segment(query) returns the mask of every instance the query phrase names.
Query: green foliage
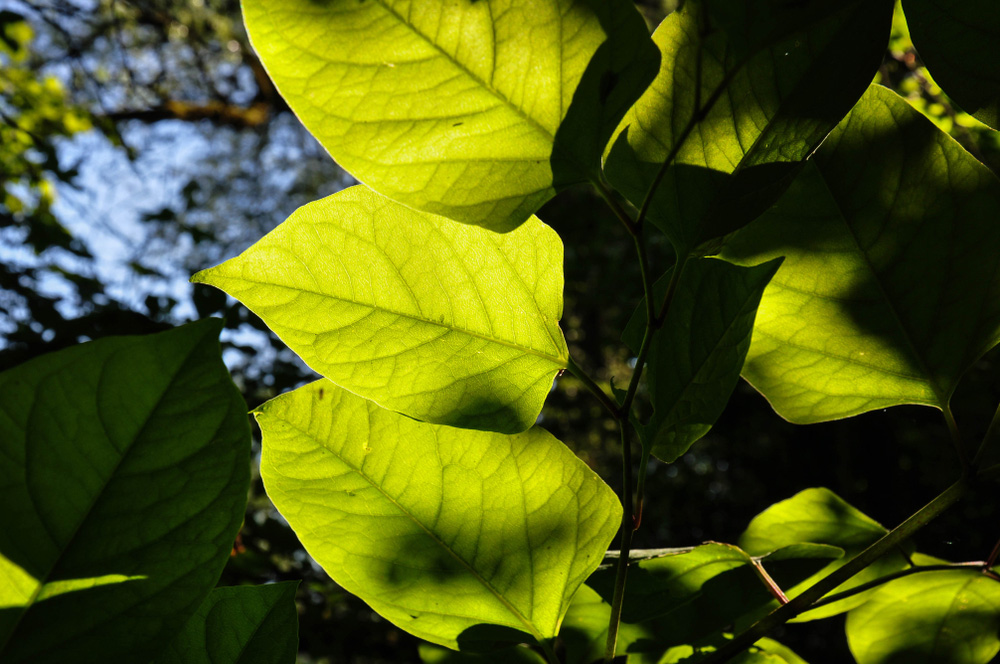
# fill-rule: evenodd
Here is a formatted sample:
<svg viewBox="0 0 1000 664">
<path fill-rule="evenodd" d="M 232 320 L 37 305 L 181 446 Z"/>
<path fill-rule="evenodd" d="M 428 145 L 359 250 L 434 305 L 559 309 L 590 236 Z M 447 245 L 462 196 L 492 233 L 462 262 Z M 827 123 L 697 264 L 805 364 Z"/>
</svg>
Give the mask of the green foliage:
<svg viewBox="0 0 1000 664">
<path fill-rule="evenodd" d="M 557 235 L 535 217 L 511 233 L 500 235 L 406 208 L 357 186 L 305 207 L 242 255 L 193 278 L 221 288 L 253 309 L 313 368 L 340 386 L 390 409 L 430 422 L 512 433 L 528 429 L 536 419 L 556 373 L 567 365 L 568 353 L 558 322 L 562 315 L 562 243 Z"/>
<path fill-rule="evenodd" d="M 1000 256 L 981 248 L 1000 245 L 1000 183 L 993 174 L 891 92 L 876 86 L 871 88 L 825 143 L 782 201 L 726 246 L 723 256 L 744 265 L 782 255 L 786 259 L 763 297 L 744 375 L 787 420 L 803 423 L 831 420 L 897 404 L 914 403 L 945 409 L 965 369 L 1000 340 Z"/>
<path fill-rule="evenodd" d="M 650 191 L 649 219 L 661 227 L 681 253 L 749 223 L 775 201 L 817 146 L 850 108 L 872 78 L 882 54 L 892 9 L 889 1 L 871 1 L 790 3 L 773 0 L 749 2 L 690 2 L 664 20 L 652 37 L 661 51 L 661 69 L 656 79 L 625 117 L 609 150 L 606 167 L 608 178 L 632 203 L 645 206 Z M 850 39 L 851 50 L 841 48 Z"/>
<path fill-rule="evenodd" d="M 297 582 L 284 582 L 278 584 L 216 588 L 209 595 L 171 642 L 167 649 L 154 660 L 154 664 L 291 664 L 296 661 L 296 636 L 297 618 L 294 600 Z"/>
<path fill-rule="evenodd" d="M 170 640 L 217 582 L 242 518 L 249 481 L 249 433 L 242 400 L 221 361 L 217 338 L 222 322 L 215 318 L 153 336 L 106 339 L 50 354 L 0 374 L 0 451 L 4 458 L 0 473 L 4 510 L 0 542 L 0 658 L 10 663 L 140 661 L 151 659 Z"/>
<path fill-rule="evenodd" d="M 426 640 L 453 647 L 531 638 L 541 643 L 555 636 L 575 590 L 598 565 L 617 527 L 619 508 L 613 492 L 569 450 L 540 427 L 515 436 L 463 430 L 422 423 L 386 410 L 321 380 L 272 400 L 255 413 L 264 435 L 262 474 L 268 494 L 296 531 L 307 550 L 346 589 L 359 595 L 389 620 Z"/>
<path fill-rule="evenodd" d="M 859 664 L 987 664 L 1000 652 L 1000 611 L 1000 583 L 975 570 L 955 570 L 930 572 L 891 581 L 877 590 L 868 602 L 848 615 L 847 634 L 852 653 Z"/>
<path fill-rule="evenodd" d="M 912 38 L 924 61 L 933 73 L 935 78 L 963 108 L 979 120 L 995 129 L 1000 129 L 1000 63 L 996 58 L 996 45 L 1000 39 L 1000 14 L 991 0 L 906 0 L 903 4 Z"/>
<path fill-rule="evenodd" d="M 1000 181 L 892 91 L 870 86 L 890 28 L 891 2 L 688 1 L 648 38 L 639 16 L 625 0 L 292 0 L 246 0 L 247 28 L 282 95 L 331 154 L 366 184 L 306 206 L 240 256 L 194 276 L 242 300 L 323 378 L 278 397 L 253 410 L 263 433 L 261 475 L 269 496 L 313 558 L 341 585 L 395 625 L 429 642 L 420 652 L 426 662 L 605 662 L 801 664 L 799 655 L 764 635 L 789 620 L 809 621 L 848 612 L 848 640 L 859 664 L 908 661 L 984 664 L 997 653 L 1000 598 L 995 549 L 986 560 L 952 564 L 912 555 L 911 536 L 944 510 L 1000 472 L 980 467 L 984 450 L 1000 436 L 1000 412 L 973 456 L 956 425 L 949 403 L 966 369 L 1000 342 Z M 217 357 L 218 323 L 204 323 L 154 337 L 106 341 L 49 356 L 0 376 L 3 454 L 14 460 L 1 483 L 13 526 L 0 532 L 3 655 L 16 662 L 72 659 L 194 661 L 288 658 L 294 639 L 289 586 L 210 591 L 234 534 L 247 490 L 246 423 Z M 642 523 L 648 454 L 675 461 L 717 423 L 742 372 L 787 420 L 804 424 L 905 403 L 943 410 L 962 471 L 956 483 L 891 531 L 826 489 L 809 489 L 768 508 L 751 521 L 737 546 L 713 542 L 680 550 L 631 551 L 632 534 Z M 627 387 L 608 391 L 572 359 L 561 329 L 563 243 L 533 212 L 574 182 L 594 185 L 635 243 L 644 299 L 622 335 L 635 356 Z M 538 419 L 549 389 L 567 368 L 620 428 L 624 468 L 621 499 Z M 657 285 L 655 271 L 651 223 L 669 239 L 676 262 Z M 644 444 L 639 480 L 633 482 L 632 433 Z M 605 554 L 620 523 L 621 550 Z M 936 42 L 954 57 L 956 39 Z"/>
<path fill-rule="evenodd" d="M 684 264 L 682 279 L 664 323 L 664 333 L 657 335 L 648 355 L 649 372 L 647 383 L 654 413 L 642 429 L 644 442 L 658 458 L 670 463 L 683 455 L 691 445 L 707 433 L 723 411 L 738 380 L 750 342 L 757 305 L 766 286 L 778 268 L 781 259 L 753 268 L 741 268 L 719 260 L 699 259 Z M 646 327 L 646 307 L 641 303 L 623 333 L 623 340 L 638 353 Z M 670 282 L 671 272 L 654 286 L 655 300 L 662 300 Z M 717 301 L 712 309 L 700 305 L 710 298 Z"/>
<path fill-rule="evenodd" d="M 598 176 L 603 146 L 621 117 L 652 77 L 658 61 L 644 24 L 625 0 L 554 0 L 543 3 L 519 0 L 500 3 L 471 0 L 450 3 L 347 0 L 274 2 L 250 0 L 243 4 L 250 38 L 276 84 L 306 126 L 343 167 L 377 191 L 414 208 L 498 230 L 510 230 L 524 221 L 563 186 Z"/>
</svg>

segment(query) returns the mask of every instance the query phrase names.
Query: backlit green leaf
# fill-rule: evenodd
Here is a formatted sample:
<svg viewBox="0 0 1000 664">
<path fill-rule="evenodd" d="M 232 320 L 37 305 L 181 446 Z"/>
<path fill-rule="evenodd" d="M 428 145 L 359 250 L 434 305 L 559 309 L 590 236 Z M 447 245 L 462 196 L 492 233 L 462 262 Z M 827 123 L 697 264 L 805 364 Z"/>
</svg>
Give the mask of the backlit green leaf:
<svg viewBox="0 0 1000 664">
<path fill-rule="evenodd" d="M 743 375 L 764 394 L 779 414 L 795 423 L 823 422 L 901 403 L 945 407 L 965 369 L 1000 340 L 1000 253 L 992 249 L 1000 245 L 1000 181 L 984 166 L 891 91 L 874 85 L 818 152 L 788 192 L 772 210 L 735 236 L 722 253 L 729 260 L 750 265 L 779 256 L 787 257 L 763 295 Z"/>
<path fill-rule="evenodd" d="M 474 0 L 443 3 L 435 0 L 243 0 L 247 31 L 269 74 L 297 116 L 345 169 L 380 193 L 414 208 L 498 230 L 509 230 L 523 222 L 562 186 L 596 176 L 605 144 L 624 113 L 654 77 L 659 59 L 643 21 L 629 0 Z"/>
<path fill-rule="evenodd" d="M 452 650 L 428 643 L 421 643 L 418 647 L 419 655 L 423 664 L 546 664 L 545 658 L 537 652 L 525 646 L 515 645 L 484 653 L 462 652 Z"/>
<path fill-rule="evenodd" d="M 529 428 L 535 421 L 557 372 L 567 364 L 568 352 L 558 321 L 562 314 L 562 244 L 557 234 L 535 217 L 511 233 L 499 234 L 408 209 L 359 186 L 298 209 L 289 219 L 237 258 L 195 275 L 193 280 L 219 287 L 256 312 L 310 367 L 339 385 L 386 408 L 429 422 L 512 433 Z"/>
<path fill-rule="evenodd" d="M 859 664 L 988 664 L 1000 650 L 1000 583 L 974 570 L 958 570 L 920 573 L 892 581 L 878 589 L 868 602 L 848 614 L 846 630 L 850 649 Z"/>
<path fill-rule="evenodd" d="M 217 338 L 223 321 L 211 319 L 151 336 L 112 338 L 89 343 L 40 357 L 0 375 L 0 567 L 0 659 L 4 662 L 147 662 L 180 629 L 218 580 L 243 517 L 249 483 L 250 441 L 246 407 L 222 362 Z"/>
<path fill-rule="evenodd" d="M 298 618 L 294 599 L 298 581 L 265 585 L 226 587 L 214 589 L 162 654 L 156 658 L 155 664 L 291 664 L 296 661 Z"/>
<path fill-rule="evenodd" d="M 423 639 L 453 648 L 477 647 L 477 642 L 540 641 L 554 637 L 575 590 L 598 565 L 619 524 L 622 509 L 611 489 L 566 447 L 538 426 L 513 436 L 425 424 L 380 408 L 323 380 L 269 401 L 255 413 L 264 435 L 261 473 L 269 496 L 296 532 L 306 549 L 342 587 L 359 596 L 387 619 Z"/>
<path fill-rule="evenodd" d="M 725 1 L 699 2 L 691 0 L 665 19 L 652 37 L 662 53 L 660 74 L 622 121 L 604 165 L 610 181 L 637 206 L 642 203 L 668 157 L 674 157 L 655 190 L 649 216 L 682 252 L 739 228 L 764 211 L 782 193 L 806 159 L 858 99 L 874 75 L 884 53 L 893 7 L 891 0 L 826 0 L 790 3 L 783 0 Z"/>
<path fill-rule="evenodd" d="M 820 571 L 795 586 L 784 589 L 787 597 L 792 598 L 848 561 L 887 533 L 885 528 L 825 488 L 812 488 L 800 492 L 791 498 L 772 505 L 753 519 L 739 539 L 739 545 L 751 554 L 760 555 L 802 543 L 822 544 L 838 547 L 846 552 L 844 556 L 831 562 Z M 828 594 L 834 594 L 907 567 L 907 561 L 899 552 L 885 555 Z M 874 591 L 867 591 L 802 614 L 795 620 L 800 622 L 828 617 L 842 613 L 862 604 Z"/>
<path fill-rule="evenodd" d="M 764 289 L 781 262 L 775 261 L 750 270 L 716 259 L 691 259 L 686 263 L 662 329 L 655 336 L 647 358 L 646 378 L 654 412 L 649 422 L 644 427 L 644 439 L 658 458 L 671 463 L 686 452 L 691 445 L 707 433 L 723 411 L 737 383 L 750 342 L 757 306 Z M 625 329 L 623 338 L 633 351 L 639 351 L 646 324 L 646 306 L 641 302 Z M 661 302 L 670 278 L 669 273 L 653 287 L 657 302 Z"/>
<path fill-rule="evenodd" d="M 1000 129 L 1000 15 L 995 0 L 904 0 L 903 5 L 912 40 L 929 72 L 948 95 L 966 111 L 994 129 Z"/>
</svg>

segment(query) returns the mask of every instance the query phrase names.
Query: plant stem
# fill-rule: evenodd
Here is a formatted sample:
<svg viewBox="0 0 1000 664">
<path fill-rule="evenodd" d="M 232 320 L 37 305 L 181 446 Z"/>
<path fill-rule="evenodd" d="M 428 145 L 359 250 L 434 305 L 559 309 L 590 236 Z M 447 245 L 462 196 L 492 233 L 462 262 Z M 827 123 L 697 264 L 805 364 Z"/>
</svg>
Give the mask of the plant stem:
<svg viewBox="0 0 1000 664">
<path fill-rule="evenodd" d="M 938 571 L 948 571 L 956 569 L 985 569 L 989 567 L 984 561 L 971 561 L 969 562 L 915 566 L 886 575 L 836 594 L 826 596 L 810 606 L 810 610 L 839 601 L 879 586 L 894 580 L 918 573 Z"/>
<path fill-rule="evenodd" d="M 999 405 L 972 461 L 972 467 L 975 468 L 982 460 L 983 454 L 988 447 L 996 438 L 1000 437 L 1000 405 Z"/>
<path fill-rule="evenodd" d="M 946 402 L 942 410 L 949 432 L 952 443 L 958 455 L 963 472 L 967 472 L 970 466 L 968 457 L 963 445 L 958 427 L 949 404 Z"/>
<path fill-rule="evenodd" d="M 598 179 L 591 179 L 591 183 L 615 215 L 621 222 L 632 237 L 638 237 L 641 233 L 641 229 L 630 217 L 618 202 L 613 193 L 606 183 Z"/>
<path fill-rule="evenodd" d="M 623 509 L 619 558 L 616 570 L 616 576 L 604 660 L 605 664 L 610 664 L 615 656 L 618 632 L 622 611 L 632 536 L 634 531 L 632 493 L 632 482 L 631 433 L 628 419 L 620 422 L 622 443 L 623 477 L 622 499 Z"/>
<path fill-rule="evenodd" d="M 636 494 L 635 514 L 633 530 L 638 530 L 641 524 L 643 516 L 644 493 L 646 480 L 648 474 L 647 470 L 651 451 L 644 443 L 639 469 L 639 476 Z"/>
<path fill-rule="evenodd" d="M 610 413 L 617 421 L 620 417 L 618 406 L 596 382 L 570 357 L 567 366 L 567 370 L 575 377 L 582 382 L 589 392 L 591 392 Z"/>
<path fill-rule="evenodd" d="M 921 509 L 843 566 L 835 570 L 786 604 L 778 608 L 738 635 L 718 650 L 701 660 L 700 664 L 720 664 L 728 661 L 748 648 L 775 628 L 809 609 L 824 596 L 906 540 L 955 503 L 970 489 L 971 481 L 968 476 L 964 476 Z"/>
</svg>

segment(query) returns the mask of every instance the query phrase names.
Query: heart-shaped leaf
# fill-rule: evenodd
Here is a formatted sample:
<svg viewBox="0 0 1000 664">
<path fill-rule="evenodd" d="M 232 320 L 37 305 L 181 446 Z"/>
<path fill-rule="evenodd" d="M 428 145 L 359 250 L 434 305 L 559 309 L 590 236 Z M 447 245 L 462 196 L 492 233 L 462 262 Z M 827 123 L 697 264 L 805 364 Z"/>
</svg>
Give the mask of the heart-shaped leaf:
<svg viewBox="0 0 1000 664">
<path fill-rule="evenodd" d="M 944 409 L 965 370 L 1000 340 L 1000 254 L 992 248 L 1000 246 L 1000 182 L 990 171 L 892 91 L 873 85 L 822 147 L 785 196 L 771 211 L 737 234 L 725 247 L 723 257 L 742 264 L 754 264 L 783 255 L 785 260 L 763 295 L 743 374 L 767 399 L 781 416 L 798 424 L 825 421 L 900 404 L 921 404 Z"/>
<path fill-rule="evenodd" d="M 151 660 L 194 612 L 219 578 L 244 513 L 249 485 L 250 439 L 245 405 L 223 364 L 217 338 L 223 321 L 213 318 L 152 336 L 111 338 L 88 343 L 37 358 L 0 375 L 0 505 L 0 648 L 2 662 L 139 662 Z"/>
<path fill-rule="evenodd" d="M 313 369 L 339 385 L 386 408 L 429 422 L 514 433 L 533 426 L 557 372 L 568 364 L 568 351 L 558 321 L 562 314 L 562 243 L 557 234 L 535 217 L 511 233 L 498 234 L 406 208 L 363 187 L 354 187 L 302 208 L 240 256 L 193 276 L 193 280 L 219 287 L 252 309 Z"/>
<path fill-rule="evenodd" d="M 437 0 L 245 0 L 243 5 L 248 34 L 276 86 L 300 119 L 345 169 L 378 192 L 414 208 L 498 230 L 510 230 L 529 218 L 559 187 L 598 176 L 601 154 L 620 118 L 654 77 L 659 59 L 643 21 L 629 0 L 478 0 L 444 3 Z"/>
<path fill-rule="evenodd" d="M 423 639 L 453 648 L 475 648 L 483 642 L 543 642 L 555 636 L 574 592 L 599 563 L 620 522 L 621 508 L 612 490 L 565 446 L 539 427 L 513 436 L 425 424 L 383 409 L 325 381 L 318 381 L 268 402 L 255 413 L 264 435 L 261 472 L 268 495 L 299 537 L 305 548 L 341 586 L 361 597 L 388 620 Z"/>
</svg>

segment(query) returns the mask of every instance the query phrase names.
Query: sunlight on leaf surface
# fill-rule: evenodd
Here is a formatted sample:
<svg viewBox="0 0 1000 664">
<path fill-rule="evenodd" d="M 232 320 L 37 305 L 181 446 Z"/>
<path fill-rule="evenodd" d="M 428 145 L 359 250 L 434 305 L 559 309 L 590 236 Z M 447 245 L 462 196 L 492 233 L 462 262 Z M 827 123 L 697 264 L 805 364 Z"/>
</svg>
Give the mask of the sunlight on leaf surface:
<svg viewBox="0 0 1000 664">
<path fill-rule="evenodd" d="M 534 217 L 511 233 L 499 234 L 412 210 L 359 186 L 305 206 L 240 256 L 195 275 L 192 280 L 219 287 L 256 312 L 311 368 L 349 391 L 420 420 L 456 426 L 513 433 L 533 426 L 557 372 L 568 362 L 568 350 L 557 320 L 562 316 L 563 246 L 557 234 Z"/>
<path fill-rule="evenodd" d="M 858 664 L 988 664 L 1000 650 L 1000 583 L 974 570 L 958 570 L 920 573 L 892 581 L 879 588 L 869 601 L 849 614 L 846 628 L 849 646 Z"/>
<path fill-rule="evenodd" d="M 860 97 L 881 62 L 894 4 L 890 0 L 865 0 L 794 3 L 774 0 L 690 2 L 664 20 L 652 37 L 662 53 L 660 73 L 624 118 L 608 151 L 605 167 L 609 181 L 638 207 L 673 150 L 677 155 L 656 190 L 648 217 L 664 230 L 679 251 L 689 251 L 703 242 L 738 229 L 761 213 L 782 193 L 806 159 Z M 711 104 L 703 117 L 698 109 Z"/>
<path fill-rule="evenodd" d="M 354 396 L 327 381 L 318 381 L 268 402 L 255 412 L 264 436 L 261 472 L 269 497 L 295 531 L 306 549 L 341 586 L 356 594 L 393 623 L 423 639 L 450 647 L 474 647 L 478 641 L 542 640 L 554 637 L 575 590 L 598 565 L 619 524 L 622 509 L 611 489 L 565 446 L 539 427 L 511 436 L 420 423 Z"/>
<path fill-rule="evenodd" d="M 210 319 L 155 335 L 104 339 L 46 355 L 0 374 L 0 484 L 4 509 L 0 531 L 0 568 L 8 581 L 14 571 L 17 583 L 0 585 L 0 657 L 5 663 L 147 661 L 175 634 L 217 581 L 243 517 L 249 481 L 250 441 L 245 405 L 222 362 L 217 338 L 223 321 Z"/>
<path fill-rule="evenodd" d="M 894 93 L 873 85 L 774 208 L 734 237 L 723 250 L 724 259 L 750 265 L 782 255 L 785 260 L 763 295 L 743 376 L 764 395 L 781 416 L 797 424 L 827 421 L 899 404 L 945 407 L 965 370 L 1000 340 L 1000 241 L 1000 182 L 989 170 Z"/>
<path fill-rule="evenodd" d="M 656 74 L 658 55 L 642 19 L 629 0 L 466 0 L 444 3 L 434 0 L 245 0 L 243 5 L 248 34 L 278 89 L 304 124 L 345 169 L 378 192 L 414 208 L 498 230 L 511 230 L 528 218 L 562 186 L 597 176 L 604 146 L 621 117 Z"/>
</svg>

